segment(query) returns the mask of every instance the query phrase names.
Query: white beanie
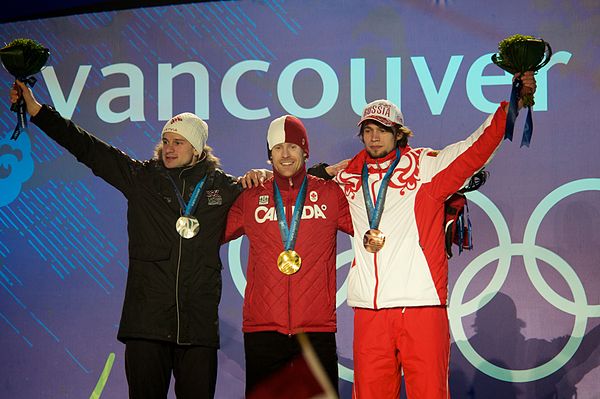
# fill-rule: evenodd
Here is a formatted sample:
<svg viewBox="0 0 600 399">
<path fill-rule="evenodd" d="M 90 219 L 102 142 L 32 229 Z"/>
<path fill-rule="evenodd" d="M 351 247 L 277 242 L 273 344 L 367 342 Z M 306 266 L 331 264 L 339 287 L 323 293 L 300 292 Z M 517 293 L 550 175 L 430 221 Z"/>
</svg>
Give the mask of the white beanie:
<svg viewBox="0 0 600 399">
<path fill-rule="evenodd" d="M 161 134 L 161 139 L 165 133 L 170 132 L 178 134 L 185 138 L 198 152 L 202 152 L 208 138 L 208 125 L 200 118 L 192 113 L 187 112 L 176 115 L 165 124 Z"/>
</svg>

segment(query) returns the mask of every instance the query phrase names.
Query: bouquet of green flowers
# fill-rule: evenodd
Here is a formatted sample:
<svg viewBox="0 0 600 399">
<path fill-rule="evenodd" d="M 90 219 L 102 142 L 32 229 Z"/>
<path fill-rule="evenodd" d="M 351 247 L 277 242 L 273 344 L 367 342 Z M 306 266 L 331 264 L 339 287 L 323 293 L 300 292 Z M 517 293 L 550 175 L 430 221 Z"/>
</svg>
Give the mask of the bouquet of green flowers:
<svg viewBox="0 0 600 399">
<path fill-rule="evenodd" d="M 492 61 L 498 66 L 511 74 L 522 73 L 529 71 L 537 71 L 548 63 L 552 54 L 551 46 L 543 40 L 528 35 L 515 34 L 499 42 L 498 48 L 500 53 L 492 55 Z M 524 107 L 528 107 L 534 105 L 533 94 L 527 94 L 522 97 Z"/>
<path fill-rule="evenodd" d="M 536 72 L 548 63 L 552 55 L 552 51 L 550 45 L 541 39 L 530 36 L 515 34 L 499 42 L 498 48 L 500 54 L 493 54 L 491 58 L 492 62 L 504 70 L 514 75 L 524 73 L 528 71 Z M 532 107 L 534 104 L 534 98 L 533 93 L 521 93 L 522 81 L 518 76 L 513 82 L 506 122 L 505 135 L 505 139 L 512 140 L 515 120 L 518 114 L 518 102 L 519 98 L 522 100 L 523 106 L 528 108 L 528 112 L 524 128 L 521 146 L 529 146 L 533 130 Z"/>
<path fill-rule="evenodd" d="M 49 50 L 37 42 L 31 39 L 15 39 L 7 45 L 0 49 L 0 60 L 7 71 L 16 78 L 32 88 L 37 80 L 32 75 L 36 74 L 43 68 L 47 61 L 49 56 Z M 21 132 L 27 130 L 27 120 L 25 116 L 25 106 L 22 99 L 11 106 L 11 110 L 17 113 L 17 125 L 11 139 L 16 139 Z"/>
<path fill-rule="evenodd" d="M 5 69 L 17 79 L 27 78 L 39 72 L 45 64 L 49 56 L 49 50 L 37 42 L 31 39 L 15 39 L 7 45 L 0 49 L 0 58 Z"/>
</svg>

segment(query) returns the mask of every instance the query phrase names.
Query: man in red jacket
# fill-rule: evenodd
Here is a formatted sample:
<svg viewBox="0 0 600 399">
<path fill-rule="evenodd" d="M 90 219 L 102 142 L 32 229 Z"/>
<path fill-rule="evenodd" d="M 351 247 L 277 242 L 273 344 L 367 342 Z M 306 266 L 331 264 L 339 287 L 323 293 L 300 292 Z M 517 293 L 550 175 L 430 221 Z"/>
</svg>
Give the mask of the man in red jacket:
<svg viewBox="0 0 600 399">
<path fill-rule="evenodd" d="M 338 381 L 336 343 L 336 237 L 339 230 L 353 235 L 352 223 L 346 198 L 336 183 L 307 175 L 305 161 L 310 153 L 306 128 L 298 118 L 288 115 L 273 120 L 267 132 L 268 155 L 273 167 L 273 175 L 261 185 L 244 191 L 234 203 L 228 215 L 225 237 L 226 242 L 245 234 L 250 243 L 247 271 L 247 284 L 244 297 L 243 326 L 246 363 L 246 394 L 251 393 L 254 387 L 273 373 L 291 364 L 302 353 L 295 334 L 306 333 L 336 392 Z"/>
</svg>

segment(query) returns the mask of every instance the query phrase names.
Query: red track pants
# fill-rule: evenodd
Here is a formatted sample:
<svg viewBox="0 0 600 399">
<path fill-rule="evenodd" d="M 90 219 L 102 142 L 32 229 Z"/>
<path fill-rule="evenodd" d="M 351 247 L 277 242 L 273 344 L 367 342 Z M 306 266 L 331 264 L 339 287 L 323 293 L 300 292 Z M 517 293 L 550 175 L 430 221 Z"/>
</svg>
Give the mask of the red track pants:
<svg viewBox="0 0 600 399">
<path fill-rule="evenodd" d="M 400 394 L 402 371 L 405 379 L 407 396 L 410 399 L 449 399 L 448 377 L 450 341 L 447 311 L 446 306 L 428 306 L 384 309 L 378 310 L 355 308 L 354 321 L 354 378 L 353 399 L 398 399 Z"/>
</svg>

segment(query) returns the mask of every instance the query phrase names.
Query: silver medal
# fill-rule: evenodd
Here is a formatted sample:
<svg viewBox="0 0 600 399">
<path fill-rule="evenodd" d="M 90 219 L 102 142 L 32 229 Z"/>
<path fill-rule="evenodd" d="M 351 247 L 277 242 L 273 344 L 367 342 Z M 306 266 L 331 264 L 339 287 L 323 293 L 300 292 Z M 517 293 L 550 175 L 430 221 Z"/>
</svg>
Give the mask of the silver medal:
<svg viewBox="0 0 600 399">
<path fill-rule="evenodd" d="M 176 225 L 176 229 L 180 236 L 187 239 L 194 238 L 192 237 L 196 236 L 199 230 L 199 224 L 198 220 L 194 217 L 188 216 L 182 216 L 177 219 Z"/>
</svg>

